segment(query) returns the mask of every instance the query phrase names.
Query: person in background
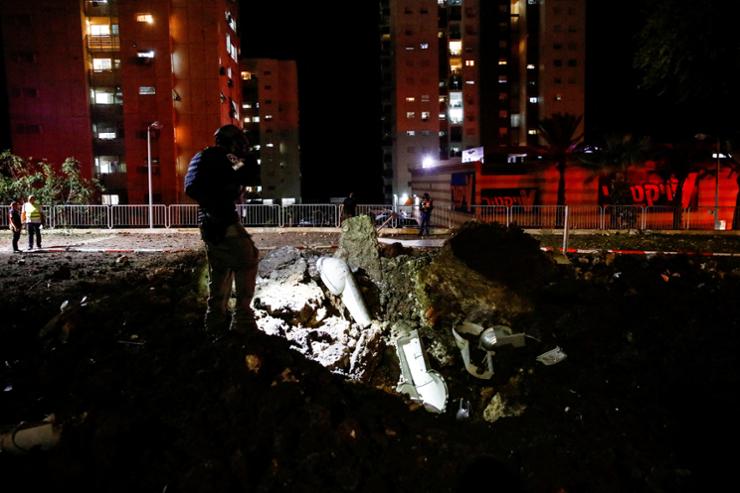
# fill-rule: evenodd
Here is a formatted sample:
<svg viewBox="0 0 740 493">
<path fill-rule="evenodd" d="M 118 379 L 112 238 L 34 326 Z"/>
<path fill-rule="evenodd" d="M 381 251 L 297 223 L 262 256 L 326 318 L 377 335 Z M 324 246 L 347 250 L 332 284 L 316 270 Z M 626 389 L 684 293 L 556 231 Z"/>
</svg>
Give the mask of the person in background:
<svg viewBox="0 0 740 493">
<path fill-rule="evenodd" d="M 433 211 L 433 202 L 429 194 L 430 193 L 424 193 L 422 199 L 420 203 L 420 212 L 421 218 L 420 231 L 419 236 L 429 235 L 429 231 L 432 209 Z"/>
<path fill-rule="evenodd" d="M 41 232 L 41 226 L 43 222 L 43 215 L 41 206 L 36 204 L 35 196 L 32 194 L 28 196 L 28 201 L 23 205 L 22 214 L 22 220 L 26 225 L 28 233 L 28 250 L 32 250 L 34 243 L 34 235 L 36 238 L 36 245 L 40 250 L 42 241 Z"/>
<path fill-rule="evenodd" d="M 356 201 L 354 197 L 354 193 L 350 192 L 343 202 L 342 217 L 342 221 L 348 218 L 356 216 Z"/>
<path fill-rule="evenodd" d="M 257 170 L 256 160 L 248 154 L 249 143 L 242 130 L 233 125 L 224 125 L 215 132 L 215 146 L 208 147 L 194 156 L 190 162 L 184 183 L 186 194 L 199 203 L 198 220 L 207 256 L 209 279 L 208 283 L 209 291 L 205 321 L 206 331 L 224 331 L 228 329 L 240 333 L 246 333 L 257 328 L 251 303 L 255 288 L 259 253 L 250 236 L 240 222 L 235 204 L 240 197 L 243 186 L 249 184 Z M 232 282 L 236 288 L 236 304 L 233 316 L 229 317 L 228 303 L 232 290 Z"/>
<path fill-rule="evenodd" d="M 22 229 L 22 223 L 21 218 L 20 205 L 18 201 L 12 201 L 9 207 L 9 216 L 8 218 L 9 228 L 12 232 L 12 246 L 13 252 L 20 253 L 21 251 L 18 247 L 18 242 L 20 238 Z"/>
</svg>

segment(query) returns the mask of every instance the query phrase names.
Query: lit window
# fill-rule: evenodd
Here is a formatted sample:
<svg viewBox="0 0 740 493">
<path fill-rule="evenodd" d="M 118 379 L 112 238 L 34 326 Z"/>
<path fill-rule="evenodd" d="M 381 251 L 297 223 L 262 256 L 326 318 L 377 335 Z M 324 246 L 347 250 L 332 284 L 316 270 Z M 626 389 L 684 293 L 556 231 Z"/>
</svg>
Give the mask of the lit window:
<svg viewBox="0 0 740 493">
<path fill-rule="evenodd" d="M 421 114 L 421 120 L 424 121 L 428 121 L 430 117 L 430 112 L 426 111 L 422 111 Z"/>
<path fill-rule="evenodd" d="M 465 60 L 465 66 L 470 67 L 471 67 L 475 66 L 475 60 Z M 501 64 L 500 62 L 499 60 L 499 64 Z"/>
<path fill-rule="evenodd" d="M 533 70 L 535 69 L 535 65 L 533 64 L 527 64 L 527 67 L 526 65 L 527 70 Z"/>
<path fill-rule="evenodd" d="M 415 117 L 415 112 L 406 112 L 406 118 L 409 119 L 414 119 Z"/>
<path fill-rule="evenodd" d="M 139 94 L 142 95 L 152 95 L 156 94 L 156 88 L 153 86 L 140 86 L 139 89 Z"/>
<path fill-rule="evenodd" d="M 529 135 L 537 135 L 539 133 L 537 129 L 529 129 L 528 132 Z"/>
<path fill-rule="evenodd" d="M 405 46 L 405 50 L 408 51 L 412 51 L 414 50 L 414 46 Z"/>
<path fill-rule="evenodd" d="M 101 139 L 107 140 L 116 139 L 116 132 L 106 131 L 100 131 L 102 132 L 98 132 L 97 136 L 100 140 Z"/>
<path fill-rule="evenodd" d="M 508 65 L 508 61 L 504 59 L 501 59 L 497 61 L 499 66 L 504 66 Z"/>
<path fill-rule="evenodd" d="M 562 99 L 562 95 L 560 94 L 556 94 L 555 96 L 555 100 L 557 101 L 561 101 Z"/>
<path fill-rule="evenodd" d="M 92 63 L 93 61 L 93 71 L 97 72 L 112 71 L 112 58 L 93 58 Z"/>
<path fill-rule="evenodd" d="M 119 164 L 119 156 L 109 155 L 104 155 L 102 156 L 97 156 L 94 158 L 94 162 L 97 174 L 107 174 L 125 171 L 125 165 Z"/>
<path fill-rule="evenodd" d="M 118 205 L 119 203 L 119 195 L 117 194 L 102 194 L 102 204 L 105 205 Z"/>
<path fill-rule="evenodd" d="M 440 120 L 445 120 L 446 118 L 446 114 L 444 113 L 439 113 L 439 115 L 438 116 Z"/>
<path fill-rule="evenodd" d="M 260 121 L 260 117 L 258 116 L 254 116 L 252 119 L 253 123 L 259 123 Z"/>
<path fill-rule="evenodd" d="M 267 142 L 266 147 L 271 148 L 275 147 L 274 146 L 274 144 L 272 143 L 268 143 Z"/>
<path fill-rule="evenodd" d="M 520 126 L 521 122 L 521 115 L 518 113 L 512 113 L 510 116 L 510 124 L 512 128 L 517 128 Z"/>
<path fill-rule="evenodd" d="M 92 99 L 95 104 L 114 104 L 115 102 L 114 91 L 111 89 L 102 89 L 99 88 L 95 89 L 91 89 L 91 93 Z"/>
<path fill-rule="evenodd" d="M 232 15 L 229 11 L 225 11 L 225 19 L 227 23 L 232 30 L 236 32 L 237 29 L 236 22 Z"/>
<path fill-rule="evenodd" d="M 421 49 L 425 50 L 429 48 L 429 43 L 425 42 L 421 42 L 423 43 L 420 43 L 420 49 Z"/>
<path fill-rule="evenodd" d="M 251 121 L 251 117 L 244 117 L 243 121 L 245 122 L 243 123 L 250 123 Z"/>
<path fill-rule="evenodd" d="M 406 130 L 406 135 L 409 136 L 415 136 L 415 131 L 413 130 L 408 130 L 407 132 Z"/>
<path fill-rule="evenodd" d="M 462 51 L 462 41 L 450 41 L 449 44 L 449 51 L 450 55 L 454 56 L 458 56 L 461 55 Z"/>
<path fill-rule="evenodd" d="M 501 84 L 506 84 L 508 81 L 508 79 L 506 75 L 500 75 L 498 78 L 498 83 Z"/>
<path fill-rule="evenodd" d="M 146 58 L 151 59 L 155 57 L 155 53 L 154 50 L 141 50 L 137 52 L 137 57 L 140 58 Z"/>
<path fill-rule="evenodd" d="M 274 118 L 273 117 L 272 115 L 265 115 L 264 119 L 266 120 L 270 120 Z"/>
<path fill-rule="evenodd" d="M 413 97 L 407 97 L 405 98 L 406 102 L 414 102 L 415 100 L 415 98 Z"/>
<path fill-rule="evenodd" d="M 142 23 L 144 23 L 153 24 L 154 22 L 153 16 L 150 14 L 137 14 L 136 18 L 137 22 Z"/>
<path fill-rule="evenodd" d="M 529 97 L 529 102 L 532 103 L 536 103 L 534 104 L 538 103 L 538 97 Z"/>
<path fill-rule="evenodd" d="M 252 76 L 251 72 L 246 71 L 242 71 L 241 74 L 241 79 L 244 80 L 251 80 Z"/>
<path fill-rule="evenodd" d="M 107 36 L 111 34 L 111 28 L 109 24 L 91 24 L 90 27 L 90 35 L 95 36 Z"/>
<path fill-rule="evenodd" d="M 473 80 L 467 80 L 464 82 L 468 85 L 475 85 L 475 81 Z"/>
<path fill-rule="evenodd" d="M 450 123 L 455 124 L 459 124 L 463 122 L 463 109 L 461 108 L 450 108 L 449 111 L 449 119 Z"/>
</svg>

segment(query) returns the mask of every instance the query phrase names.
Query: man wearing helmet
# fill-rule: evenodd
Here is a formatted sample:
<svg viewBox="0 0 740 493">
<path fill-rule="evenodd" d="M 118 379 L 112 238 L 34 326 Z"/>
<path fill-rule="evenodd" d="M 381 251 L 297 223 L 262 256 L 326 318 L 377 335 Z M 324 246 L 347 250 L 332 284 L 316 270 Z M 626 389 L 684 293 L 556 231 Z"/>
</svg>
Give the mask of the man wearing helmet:
<svg viewBox="0 0 740 493">
<path fill-rule="evenodd" d="M 256 160 L 248 154 L 249 143 L 242 130 L 233 125 L 226 125 L 219 128 L 214 135 L 216 145 L 209 147 L 198 153 L 191 159 L 185 179 L 185 193 L 199 204 L 198 216 L 201 234 L 206 250 L 209 275 L 209 294 L 205 319 L 206 331 L 225 331 L 229 323 L 228 303 L 234 283 L 236 288 L 236 306 L 230 322 L 230 330 L 243 333 L 256 328 L 251 302 L 254 293 L 259 253 L 245 228 L 241 225 L 235 204 L 242 192 L 242 187 L 252 181 L 257 169 Z"/>
</svg>

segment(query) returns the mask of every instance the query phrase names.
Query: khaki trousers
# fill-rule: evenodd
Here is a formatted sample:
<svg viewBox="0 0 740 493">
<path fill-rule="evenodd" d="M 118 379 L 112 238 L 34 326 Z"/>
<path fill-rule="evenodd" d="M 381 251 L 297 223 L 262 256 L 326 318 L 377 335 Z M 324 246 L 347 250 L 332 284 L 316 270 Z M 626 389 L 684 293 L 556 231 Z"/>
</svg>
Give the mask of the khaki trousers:
<svg viewBox="0 0 740 493">
<path fill-rule="evenodd" d="M 256 328 L 251 302 L 254 294 L 259 257 L 259 253 L 251 238 L 242 225 L 238 223 L 228 226 L 225 239 L 217 243 L 205 241 L 209 275 L 209 294 L 205 322 L 206 331 L 224 331 L 229 320 L 228 304 L 232 291 L 232 285 L 235 285 L 236 303 L 234 313 L 231 318 L 230 329 L 239 332 L 245 332 Z"/>
</svg>

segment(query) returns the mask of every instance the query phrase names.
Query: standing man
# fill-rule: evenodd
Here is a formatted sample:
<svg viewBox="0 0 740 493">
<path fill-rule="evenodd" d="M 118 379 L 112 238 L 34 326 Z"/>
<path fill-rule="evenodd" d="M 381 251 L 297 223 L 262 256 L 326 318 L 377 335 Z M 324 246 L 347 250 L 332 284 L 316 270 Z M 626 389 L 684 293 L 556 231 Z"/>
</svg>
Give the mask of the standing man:
<svg viewBox="0 0 740 493">
<path fill-rule="evenodd" d="M 41 206 L 36 204 L 35 196 L 31 194 L 28 197 L 28 201 L 23 206 L 22 212 L 23 220 L 26 225 L 28 233 L 28 249 L 32 251 L 34 242 L 34 234 L 36 237 L 36 244 L 39 249 L 41 248 L 41 225 L 43 221 Z"/>
<path fill-rule="evenodd" d="M 257 329 L 251 305 L 255 287 L 259 253 L 250 236 L 240 222 L 235 205 L 241 194 L 243 185 L 249 184 L 257 170 L 256 160 L 248 154 L 248 141 L 242 130 L 233 125 L 224 125 L 215 132 L 215 146 L 209 147 L 198 153 L 191 160 L 185 179 L 185 193 L 199 203 L 198 218 L 207 256 L 209 277 L 209 294 L 205 319 L 206 331 L 225 331 L 229 325 L 231 330 L 242 333 Z M 232 282 L 236 288 L 236 308 L 231 318 L 228 312 L 228 303 L 232 290 Z"/>
<path fill-rule="evenodd" d="M 424 192 L 420 205 L 421 222 L 420 229 L 420 236 L 429 235 L 429 231 L 432 209 L 433 211 L 433 202 L 429 194 L 429 193 Z"/>
<path fill-rule="evenodd" d="M 342 214 L 342 220 L 352 217 L 356 216 L 356 201 L 354 197 L 354 193 L 350 192 L 348 196 L 344 199 L 343 203 Z"/>
<path fill-rule="evenodd" d="M 18 201 L 13 201 L 10 205 L 8 221 L 9 219 L 9 228 L 12 232 L 12 248 L 14 253 L 18 253 L 22 251 L 18 247 L 18 242 L 20 238 L 22 229 L 22 223 L 21 219 L 20 206 Z"/>
</svg>

